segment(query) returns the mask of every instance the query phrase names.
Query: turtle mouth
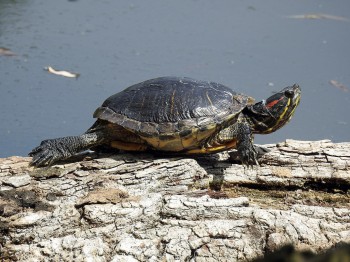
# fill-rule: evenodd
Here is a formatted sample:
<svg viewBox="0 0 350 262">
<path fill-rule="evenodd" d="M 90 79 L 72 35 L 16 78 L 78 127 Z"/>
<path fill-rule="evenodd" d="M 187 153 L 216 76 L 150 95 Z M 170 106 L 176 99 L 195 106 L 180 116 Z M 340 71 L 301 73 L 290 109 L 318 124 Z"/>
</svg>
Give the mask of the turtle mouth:
<svg viewBox="0 0 350 262">
<path fill-rule="evenodd" d="M 292 98 L 294 99 L 292 100 L 299 99 L 300 99 L 301 93 L 301 89 L 299 85 L 298 84 L 294 84 L 292 87 L 293 91 L 294 94 Z"/>
<path fill-rule="evenodd" d="M 301 96 L 301 90 L 299 86 L 300 85 L 294 84 L 293 86 L 294 96 L 291 98 L 289 98 L 293 100 L 292 101 L 290 104 L 291 109 L 289 115 L 289 117 L 288 122 L 290 119 L 294 114 L 296 107 L 299 105 Z"/>
</svg>

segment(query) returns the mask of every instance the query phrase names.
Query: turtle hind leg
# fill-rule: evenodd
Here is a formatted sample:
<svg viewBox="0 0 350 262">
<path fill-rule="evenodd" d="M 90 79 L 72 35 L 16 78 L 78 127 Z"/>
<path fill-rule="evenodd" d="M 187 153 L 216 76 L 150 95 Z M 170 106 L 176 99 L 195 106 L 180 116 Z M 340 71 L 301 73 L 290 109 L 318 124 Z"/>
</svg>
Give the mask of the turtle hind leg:
<svg viewBox="0 0 350 262">
<path fill-rule="evenodd" d="M 30 165 L 38 167 L 50 165 L 57 161 L 66 159 L 82 151 L 98 145 L 103 143 L 103 134 L 95 132 L 96 133 L 87 133 L 80 136 L 72 136 L 60 138 L 46 140 L 42 141 L 40 145 L 32 150 L 28 155 L 33 157 Z"/>
</svg>

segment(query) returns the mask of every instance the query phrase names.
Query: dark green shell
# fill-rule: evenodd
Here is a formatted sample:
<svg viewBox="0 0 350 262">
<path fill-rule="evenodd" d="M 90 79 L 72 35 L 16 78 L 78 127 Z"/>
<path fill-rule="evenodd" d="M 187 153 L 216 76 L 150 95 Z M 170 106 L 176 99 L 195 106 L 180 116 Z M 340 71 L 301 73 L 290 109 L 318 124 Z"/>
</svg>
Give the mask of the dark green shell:
<svg viewBox="0 0 350 262">
<path fill-rule="evenodd" d="M 253 99 L 245 95 L 239 94 L 227 87 L 218 83 L 199 81 L 190 78 L 168 77 L 160 77 L 162 78 L 151 79 L 132 86 L 108 98 L 94 113 L 94 117 L 105 120 L 119 125 L 145 138 L 156 138 L 156 140 L 176 140 L 181 137 L 197 135 L 197 141 L 219 130 L 221 126 L 230 124 L 243 109 L 247 104 L 253 102 Z M 157 142 L 152 141 L 153 145 Z"/>
</svg>

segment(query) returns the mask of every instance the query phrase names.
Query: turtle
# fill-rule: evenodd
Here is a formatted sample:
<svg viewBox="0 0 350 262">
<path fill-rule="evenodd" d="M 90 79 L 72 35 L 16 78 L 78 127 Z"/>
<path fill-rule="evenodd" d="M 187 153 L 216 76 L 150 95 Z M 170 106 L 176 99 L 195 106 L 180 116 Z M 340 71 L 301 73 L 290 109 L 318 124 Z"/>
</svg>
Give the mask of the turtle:
<svg viewBox="0 0 350 262">
<path fill-rule="evenodd" d="M 117 149 L 123 151 L 147 151 L 166 152 L 184 155 L 209 154 L 232 149 L 236 149 L 240 161 L 245 165 L 257 164 L 259 148 L 253 144 L 254 134 L 269 134 L 284 126 L 292 117 L 300 101 L 301 91 L 299 85 L 295 84 L 285 88 L 264 100 L 257 102 L 250 96 L 236 92 L 224 85 L 214 82 L 196 80 L 188 77 L 159 77 L 133 85 L 107 98 L 101 106 L 97 108 L 93 115 L 97 120 L 83 135 L 44 140 L 40 145 L 32 150 L 29 154 L 32 158 L 31 165 L 38 167 L 51 165 L 60 160 L 64 160 L 80 152 L 88 150 L 97 150 L 102 147 Z"/>
</svg>

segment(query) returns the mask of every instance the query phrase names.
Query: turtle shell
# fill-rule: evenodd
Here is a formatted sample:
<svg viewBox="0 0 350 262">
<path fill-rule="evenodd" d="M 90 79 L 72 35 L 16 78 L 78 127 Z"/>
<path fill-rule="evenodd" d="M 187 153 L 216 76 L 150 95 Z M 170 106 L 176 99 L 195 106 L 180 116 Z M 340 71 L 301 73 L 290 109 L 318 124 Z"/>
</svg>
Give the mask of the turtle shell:
<svg viewBox="0 0 350 262">
<path fill-rule="evenodd" d="M 94 114 L 95 118 L 102 119 L 121 126 L 130 131 L 136 134 L 146 141 L 151 147 L 158 150 L 173 151 L 179 151 L 200 146 L 204 140 L 231 124 L 236 120 L 236 116 L 240 113 L 247 104 L 251 104 L 255 100 L 250 97 L 245 95 L 236 93 L 226 86 L 212 82 L 200 81 L 189 78 L 171 77 L 160 77 L 162 78 L 151 79 L 129 87 L 105 100 L 101 107 L 97 108 Z"/>
</svg>

